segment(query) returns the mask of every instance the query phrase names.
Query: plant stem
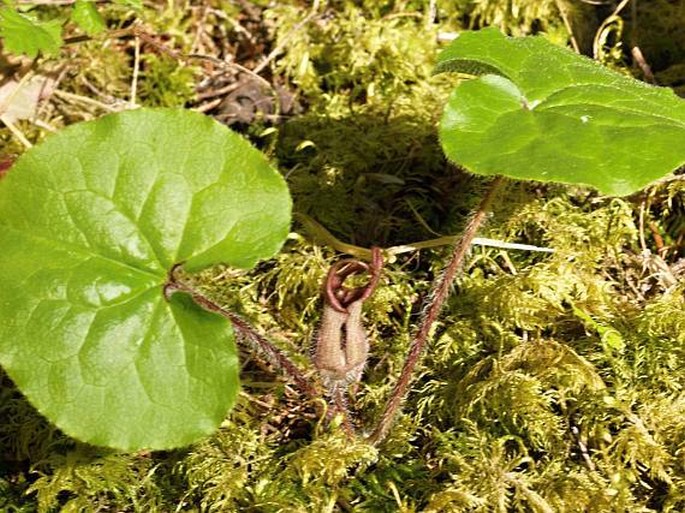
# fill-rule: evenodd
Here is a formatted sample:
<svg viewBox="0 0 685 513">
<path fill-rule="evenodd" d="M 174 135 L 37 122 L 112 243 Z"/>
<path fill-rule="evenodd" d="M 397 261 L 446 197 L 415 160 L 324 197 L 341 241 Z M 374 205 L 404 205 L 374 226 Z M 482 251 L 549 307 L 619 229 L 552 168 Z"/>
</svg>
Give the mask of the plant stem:
<svg viewBox="0 0 685 513">
<path fill-rule="evenodd" d="M 278 348 L 271 342 L 259 333 L 248 323 L 236 314 L 224 308 L 188 284 L 175 280 L 173 269 L 165 288 L 165 294 L 168 298 L 174 291 L 180 291 L 188 293 L 198 305 L 208 311 L 216 313 L 229 320 L 240 338 L 246 341 L 254 348 L 262 352 L 270 363 L 292 379 L 302 392 L 312 399 L 318 399 L 322 396 L 317 389 L 295 364 Z"/>
<path fill-rule="evenodd" d="M 401 405 L 407 394 L 414 370 L 428 341 L 431 330 L 441 311 L 455 277 L 462 264 L 476 234 L 484 222 L 493 200 L 503 181 L 502 177 L 497 176 L 491 183 L 477 210 L 467 224 L 461 237 L 457 242 L 454 248 L 451 259 L 444 271 L 434 284 L 429 305 L 410 347 L 409 352 L 397 382 L 385 407 L 377 426 L 367 440 L 376 446 L 385 439 L 399 410 Z"/>
<path fill-rule="evenodd" d="M 336 387 L 332 392 L 329 403 L 333 408 L 333 412 L 341 415 L 343 431 L 352 439 L 355 435 L 355 428 L 350 418 L 351 416 L 347 401 L 346 392 L 344 388 Z"/>
</svg>

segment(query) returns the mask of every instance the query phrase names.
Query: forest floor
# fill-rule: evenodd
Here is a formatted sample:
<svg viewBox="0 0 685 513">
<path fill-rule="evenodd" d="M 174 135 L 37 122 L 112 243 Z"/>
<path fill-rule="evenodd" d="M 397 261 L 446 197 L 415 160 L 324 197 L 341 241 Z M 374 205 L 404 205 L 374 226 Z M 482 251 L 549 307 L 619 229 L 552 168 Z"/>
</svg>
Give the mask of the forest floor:
<svg viewBox="0 0 685 513">
<path fill-rule="evenodd" d="M 474 245 L 434 333 L 402 412 L 386 441 L 376 448 L 319 419 L 320 405 L 306 399 L 258 355 L 243 349 L 240 401 L 215 435 L 184 450 L 122 454 L 78 443 L 55 429 L 32 408 L 4 374 L 0 374 L 0 506 L 1 512 L 347 512 L 681 512 L 685 510 L 685 185 L 681 169 L 671 178 L 626 198 L 608 198 L 582 187 L 508 182 L 480 237 L 553 249 L 550 253 Z M 437 52 L 459 30 L 494 25 L 513 35 L 543 34 L 556 44 L 569 45 L 613 68 L 685 93 L 685 1 L 631 2 L 612 19 L 619 2 L 493 0 L 442 2 L 397 1 L 283 2 L 150 0 L 132 8 L 133 2 L 97 2 L 107 30 L 90 37 L 68 20 L 72 2 L 36 2 L 39 17 L 64 20 L 64 44 L 55 56 L 32 59 L 0 53 L 1 80 L 34 84 L 11 111 L 13 129 L 0 127 L 0 174 L 29 146 L 67 125 L 134 107 L 183 107 L 198 110 L 240 132 L 266 154 L 287 180 L 297 212 L 289 239 L 279 256 L 246 273 L 222 266 L 204 271 L 200 281 L 209 295 L 248 319 L 310 373 L 310 345 L 321 316 L 321 285 L 331 264 L 342 256 L 346 245 L 387 248 L 459 233 L 487 187 L 487 181 L 448 164 L 438 143 L 436 125 L 456 77 L 431 75 Z M 350 407 L 360 434 L 372 428 L 397 377 L 432 281 L 445 264 L 449 247 L 404 252 L 386 264 L 377 292 L 366 302 L 364 320 L 371 342 L 371 358 Z M 0 114 L 8 113 L 0 87 Z M 325 231 L 312 230 L 311 218 Z M 641 59 L 629 49 L 639 46 Z"/>
</svg>

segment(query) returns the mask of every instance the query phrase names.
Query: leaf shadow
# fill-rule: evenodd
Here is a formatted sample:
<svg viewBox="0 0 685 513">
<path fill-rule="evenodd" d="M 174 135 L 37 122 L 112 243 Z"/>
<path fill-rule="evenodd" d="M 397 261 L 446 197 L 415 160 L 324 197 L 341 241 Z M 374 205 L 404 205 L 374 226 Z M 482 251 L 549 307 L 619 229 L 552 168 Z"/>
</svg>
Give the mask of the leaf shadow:
<svg viewBox="0 0 685 513">
<path fill-rule="evenodd" d="M 383 112 L 368 112 L 335 118 L 309 113 L 287 121 L 280 130 L 275 152 L 280 169 L 285 173 L 294 201 L 294 211 L 309 215 L 345 242 L 367 247 L 374 245 L 385 247 L 427 239 L 453 231 L 455 221 L 467 215 L 477 200 L 472 184 L 481 180 L 451 165 L 443 155 L 434 125 L 426 120 L 408 115 L 400 115 L 390 118 Z"/>
</svg>

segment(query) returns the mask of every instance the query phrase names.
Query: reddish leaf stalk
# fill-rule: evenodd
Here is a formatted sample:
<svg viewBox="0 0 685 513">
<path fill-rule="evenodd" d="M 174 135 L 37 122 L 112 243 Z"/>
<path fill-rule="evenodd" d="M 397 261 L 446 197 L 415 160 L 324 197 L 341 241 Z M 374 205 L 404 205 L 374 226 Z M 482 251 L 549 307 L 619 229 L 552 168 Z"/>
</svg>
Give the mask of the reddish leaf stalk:
<svg viewBox="0 0 685 513">
<path fill-rule="evenodd" d="M 502 177 L 495 177 L 474 215 L 467 224 L 461 237 L 455 246 L 450 260 L 444 272 L 435 282 L 431 296 L 431 301 L 423 317 L 422 321 L 410 347 L 409 352 L 397 382 L 375 429 L 367 439 L 376 446 L 385 439 L 402 404 L 408 393 L 412 377 L 416 366 L 428 341 L 431 330 L 438 317 L 449 294 L 450 287 L 453 282 L 478 231 L 484 222 L 495 196 L 503 181 Z"/>
<path fill-rule="evenodd" d="M 165 294 L 168 298 L 174 291 L 180 291 L 188 293 L 198 305 L 208 311 L 216 313 L 229 320 L 240 338 L 249 343 L 251 347 L 263 353 L 271 365 L 290 377 L 305 395 L 312 399 L 320 399 L 320 394 L 316 388 L 295 364 L 279 349 L 271 342 L 259 333 L 248 323 L 236 314 L 222 307 L 186 283 L 176 281 L 174 277 L 174 270 L 171 271 L 168 283 L 165 287 Z"/>
</svg>

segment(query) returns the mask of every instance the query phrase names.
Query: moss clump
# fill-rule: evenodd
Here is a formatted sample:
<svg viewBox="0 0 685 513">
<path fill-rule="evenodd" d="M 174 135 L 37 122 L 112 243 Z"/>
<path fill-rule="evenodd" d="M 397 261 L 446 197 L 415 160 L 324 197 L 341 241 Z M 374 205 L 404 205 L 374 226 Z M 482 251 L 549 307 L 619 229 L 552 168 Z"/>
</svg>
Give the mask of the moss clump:
<svg viewBox="0 0 685 513">
<path fill-rule="evenodd" d="M 142 61 L 139 89 L 140 97 L 144 99 L 145 105 L 151 107 L 181 107 L 192 101 L 195 97 L 195 71 L 190 67 L 179 65 L 178 61 L 169 56 L 157 56 L 149 53 Z"/>
</svg>

